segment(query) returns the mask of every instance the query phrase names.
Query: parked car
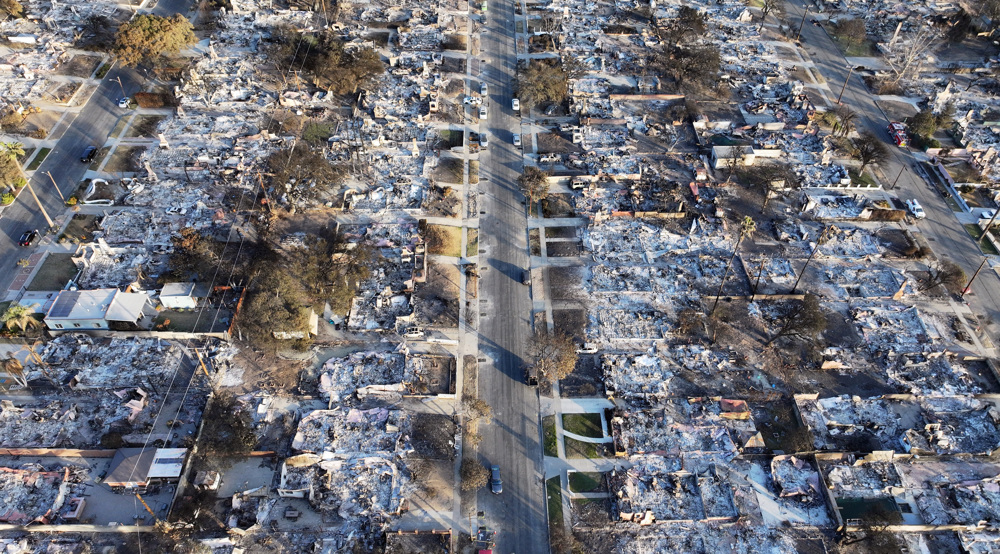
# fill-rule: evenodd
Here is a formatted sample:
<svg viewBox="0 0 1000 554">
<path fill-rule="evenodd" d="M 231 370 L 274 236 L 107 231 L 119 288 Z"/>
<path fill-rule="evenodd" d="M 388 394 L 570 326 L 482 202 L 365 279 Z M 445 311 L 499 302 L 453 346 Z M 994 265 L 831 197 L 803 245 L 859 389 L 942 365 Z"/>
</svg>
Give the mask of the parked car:
<svg viewBox="0 0 1000 554">
<path fill-rule="evenodd" d="M 80 158 L 81 163 L 91 163 L 94 159 L 96 155 L 97 151 L 97 147 L 91 145 L 86 148 L 83 152 Z"/>
<path fill-rule="evenodd" d="M 521 146 L 521 136 L 518 134 L 513 134 L 513 145 L 519 147 Z"/>
<path fill-rule="evenodd" d="M 521 277 L 521 281 L 523 285 L 529 285 L 530 283 L 530 270 L 523 270 L 522 273 Z"/>
<path fill-rule="evenodd" d="M 488 115 L 487 107 L 486 106 L 482 106 L 479 110 L 479 115 L 480 119 L 486 119 Z"/>
<path fill-rule="evenodd" d="M 520 110 L 520 106 L 519 99 L 517 98 L 513 98 L 512 101 L 512 108 L 515 112 Z"/>
<path fill-rule="evenodd" d="M 19 239 L 18 244 L 23 247 L 28 247 L 38 238 L 39 234 L 38 230 L 25 230 L 22 234 Z"/>
<path fill-rule="evenodd" d="M 488 85 L 485 83 L 481 83 L 481 96 L 485 97 L 488 96 Z"/>
<path fill-rule="evenodd" d="M 502 494 L 502 483 L 499 466 L 493 465 L 491 468 L 491 481 L 490 479 L 491 492 L 494 494 Z"/>
<path fill-rule="evenodd" d="M 127 97 L 121 97 L 118 101 L 118 107 L 123 109 L 127 109 L 129 107 L 130 103 L 130 98 L 126 96 Z"/>
<path fill-rule="evenodd" d="M 988 210 L 983 210 L 980 214 L 979 218 L 984 220 L 988 220 L 994 218 L 996 211 L 995 209 L 986 209 Z"/>
<path fill-rule="evenodd" d="M 916 199 L 909 199 L 906 203 L 908 209 L 914 217 L 918 219 L 922 219 L 927 216 L 919 203 Z"/>
<path fill-rule="evenodd" d="M 488 134 L 483 132 L 480 136 L 480 141 L 479 139 L 480 146 L 483 150 L 488 148 Z"/>
</svg>

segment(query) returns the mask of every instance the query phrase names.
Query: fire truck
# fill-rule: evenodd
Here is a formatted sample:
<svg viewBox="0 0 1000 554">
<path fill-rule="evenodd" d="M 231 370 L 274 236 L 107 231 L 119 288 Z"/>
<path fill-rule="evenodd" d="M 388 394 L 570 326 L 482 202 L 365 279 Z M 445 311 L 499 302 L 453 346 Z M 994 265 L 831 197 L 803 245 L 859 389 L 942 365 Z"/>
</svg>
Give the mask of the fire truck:
<svg viewBox="0 0 1000 554">
<path fill-rule="evenodd" d="M 906 147 L 908 144 L 908 138 L 905 124 L 898 122 L 891 122 L 888 127 L 888 132 L 898 147 Z"/>
</svg>

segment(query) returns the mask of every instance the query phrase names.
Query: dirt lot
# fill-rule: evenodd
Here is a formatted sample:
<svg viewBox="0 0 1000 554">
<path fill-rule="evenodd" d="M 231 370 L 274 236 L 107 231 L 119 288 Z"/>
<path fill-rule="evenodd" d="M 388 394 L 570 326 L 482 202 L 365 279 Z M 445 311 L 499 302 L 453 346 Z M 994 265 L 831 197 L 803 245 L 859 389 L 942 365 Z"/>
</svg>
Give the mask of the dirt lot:
<svg viewBox="0 0 1000 554">
<path fill-rule="evenodd" d="M 576 238 L 578 227 L 568 227 L 545 227 L 545 234 L 546 238 L 554 238 L 571 239 Z"/>
<path fill-rule="evenodd" d="M 448 183 L 462 183 L 464 174 L 464 160 L 457 158 L 447 157 L 443 157 L 433 172 L 433 178 L 437 181 Z"/>
<path fill-rule="evenodd" d="M 125 138 L 140 137 L 151 137 L 155 131 L 158 124 L 164 120 L 166 116 L 156 115 L 137 115 L 132 121 L 125 135 Z"/>
<path fill-rule="evenodd" d="M 565 257 L 578 256 L 583 252 L 582 243 L 578 241 L 574 241 L 570 242 L 546 242 L 546 252 L 549 257 Z"/>
<path fill-rule="evenodd" d="M 550 267 L 548 270 L 548 282 L 551 296 L 553 300 L 577 300 L 585 298 L 586 295 L 582 288 L 582 284 L 585 278 L 586 269 L 581 267 Z"/>
<path fill-rule="evenodd" d="M 548 153 L 561 153 L 582 152 L 582 148 L 578 145 L 572 143 L 571 136 L 569 139 L 556 131 L 551 133 L 540 133 L 535 136 L 537 147 L 537 152 L 541 154 Z"/>
<path fill-rule="evenodd" d="M 464 74 L 466 71 L 466 58 L 458 57 L 444 56 L 439 70 L 443 73 L 455 73 Z M 464 48 L 464 39 L 462 47 Z"/>
<path fill-rule="evenodd" d="M 611 520 L 611 503 L 610 499 L 594 499 L 587 498 L 583 499 L 572 499 L 574 525 L 580 524 L 597 526 L 608 524 Z"/>
<path fill-rule="evenodd" d="M 541 201 L 544 217 L 549 218 L 555 218 L 574 217 L 572 194 L 552 194 Z"/>
<path fill-rule="evenodd" d="M 428 225 L 425 232 L 427 248 L 428 253 L 456 257 L 461 257 L 461 227 L 438 225 Z"/>
<path fill-rule="evenodd" d="M 560 395 L 568 398 L 604 396 L 605 392 L 602 379 L 602 374 L 599 355 L 593 354 L 581 354 L 578 358 L 574 371 L 566 378 L 559 382 Z"/>
<path fill-rule="evenodd" d="M 450 546 L 450 535 L 442 534 L 433 534 L 426 533 L 418 535 L 414 534 L 403 535 L 395 534 L 387 534 L 386 539 L 385 554 L 409 554 L 417 552 L 428 554 L 445 554 L 449 552 Z"/>
<path fill-rule="evenodd" d="M 106 165 L 104 167 L 102 171 L 116 173 L 123 172 L 138 172 L 141 168 L 139 161 L 139 156 L 146 146 L 119 146 L 114 152 Z"/>
<path fill-rule="evenodd" d="M 583 342 L 586 328 L 587 318 L 586 311 L 582 309 L 553 309 L 553 323 L 556 332 L 566 334 L 574 338 L 580 342 Z"/>
<path fill-rule="evenodd" d="M 460 274 L 457 265 L 440 263 L 431 260 L 428 264 L 428 273 L 427 282 L 418 285 L 414 294 L 417 298 L 416 319 L 418 324 L 448 327 L 454 327 L 458 326 L 459 310 L 459 282 Z"/>
<path fill-rule="evenodd" d="M 60 239 L 65 238 L 68 240 L 87 241 L 92 239 L 92 234 L 97 228 L 97 215 L 74 214 L 71 220 L 61 235 Z"/>
<path fill-rule="evenodd" d="M 84 78 L 89 78 L 97 68 L 102 58 L 97 56 L 81 55 L 75 55 L 66 63 L 60 65 L 55 74 Z"/>
<path fill-rule="evenodd" d="M 412 442 L 416 455 L 422 458 L 448 460 L 454 460 L 456 451 L 453 445 L 457 428 L 454 418 L 442 414 L 416 413 L 412 419 Z"/>
</svg>

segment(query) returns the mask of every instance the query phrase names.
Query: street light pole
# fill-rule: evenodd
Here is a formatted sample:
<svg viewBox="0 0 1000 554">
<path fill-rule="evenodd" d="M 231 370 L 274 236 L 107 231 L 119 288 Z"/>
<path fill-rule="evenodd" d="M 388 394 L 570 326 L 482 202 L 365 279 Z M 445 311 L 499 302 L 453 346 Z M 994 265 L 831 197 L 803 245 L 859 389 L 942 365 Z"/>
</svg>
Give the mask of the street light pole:
<svg viewBox="0 0 1000 554">
<path fill-rule="evenodd" d="M 841 100 L 844 93 L 848 84 L 854 68 L 853 66 L 849 66 L 849 71 L 839 95 L 836 103 L 839 105 L 841 104 Z"/>
<path fill-rule="evenodd" d="M 124 90 L 123 85 L 121 81 L 120 76 L 119 76 L 115 78 L 120 86 L 123 98 L 126 94 Z"/>
<path fill-rule="evenodd" d="M 962 291 L 960 295 L 964 297 L 971 289 L 971 285 L 987 262 L 987 258 L 984 258 L 982 262 L 964 289 Z"/>
<path fill-rule="evenodd" d="M 901 167 L 900 171 L 896 178 L 894 180 L 890 187 L 890 190 L 893 190 L 895 188 L 898 181 L 903 173 L 907 169 L 904 165 L 904 167 Z"/>
<path fill-rule="evenodd" d="M 800 37 L 802 27 L 803 27 L 805 19 L 808 13 L 808 9 L 804 7 L 804 12 L 797 31 L 796 35 L 795 40 L 798 41 Z"/>
<path fill-rule="evenodd" d="M 51 172 L 47 172 L 48 177 L 49 176 L 52 183 L 55 189 L 65 204 L 66 200 L 58 185 L 56 183 L 52 175 L 51 176 Z"/>
<path fill-rule="evenodd" d="M 42 214 L 45 218 L 50 228 L 54 228 L 55 227 L 54 223 L 45 210 L 34 191 L 29 181 L 26 185 L 29 192 L 34 199 L 38 207 Z"/>
</svg>

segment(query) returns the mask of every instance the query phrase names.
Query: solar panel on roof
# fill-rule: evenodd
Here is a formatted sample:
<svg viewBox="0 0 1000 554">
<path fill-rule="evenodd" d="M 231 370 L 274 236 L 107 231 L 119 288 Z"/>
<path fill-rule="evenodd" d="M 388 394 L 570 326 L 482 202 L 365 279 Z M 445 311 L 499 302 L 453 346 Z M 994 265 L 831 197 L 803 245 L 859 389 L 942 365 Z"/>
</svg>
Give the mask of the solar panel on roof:
<svg viewBox="0 0 1000 554">
<path fill-rule="evenodd" d="M 63 291 L 59 296 L 49 312 L 48 317 L 65 317 L 69 315 L 76 304 L 80 296 L 80 291 Z"/>
</svg>

